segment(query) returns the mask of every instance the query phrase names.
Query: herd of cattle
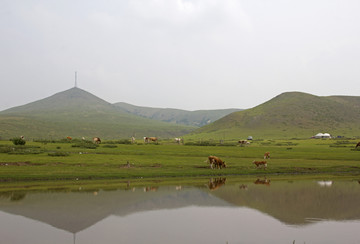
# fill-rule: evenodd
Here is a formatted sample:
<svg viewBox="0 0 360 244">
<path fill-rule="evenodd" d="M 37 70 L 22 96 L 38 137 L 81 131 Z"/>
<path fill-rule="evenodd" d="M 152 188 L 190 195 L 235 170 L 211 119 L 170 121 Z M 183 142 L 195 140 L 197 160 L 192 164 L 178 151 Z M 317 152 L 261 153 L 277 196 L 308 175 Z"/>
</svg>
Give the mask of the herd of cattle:
<svg viewBox="0 0 360 244">
<path fill-rule="evenodd" d="M 207 162 L 210 164 L 210 168 L 213 169 L 215 168 L 218 169 L 226 168 L 227 166 L 225 162 L 226 161 L 221 160 L 219 157 L 210 155 L 208 158 Z M 254 160 L 253 163 L 257 168 L 263 167 L 265 170 L 267 167 L 267 163 L 266 159 L 270 159 L 270 152 L 265 152 L 264 155 L 264 161 L 258 161 Z M 159 141 L 157 137 L 144 137 L 144 143 L 155 142 Z M 95 137 L 94 136 L 93 141 L 96 145 L 101 143 L 101 139 L 99 137 Z M 240 140 L 237 142 L 241 145 L 245 145 L 250 144 L 250 142 L 246 140 Z M 179 144 L 182 142 L 182 138 L 175 138 L 175 142 Z M 135 142 L 135 138 L 131 136 L 131 142 L 133 143 Z M 358 142 L 355 147 L 355 149 L 359 147 L 360 147 L 360 142 Z M 66 140 L 72 140 L 72 138 L 68 136 Z M 24 140 L 24 136 L 19 137 Z M 84 136 L 82 139 L 85 140 Z"/>
<path fill-rule="evenodd" d="M 207 161 L 210 165 L 210 169 L 214 169 L 214 165 L 216 169 L 226 168 L 226 164 L 225 161 L 224 161 L 219 158 L 215 156 L 209 156 Z M 253 163 L 257 168 L 261 168 L 266 169 L 267 167 L 267 163 L 266 159 L 270 159 L 270 152 L 265 152 L 264 155 L 264 159 L 266 160 L 260 161 L 254 160 Z M 250 142 L 246 140 L 241 140 L 237 142 L 241 145 L 250 144 Z M 355 147 L 356 148 L 360 147 L 360 142 L 358 142 Z"/>
<path fill-rule="evenodd" d="M 210 168 L 213 169 L 215 168 L 218 169 L 226 168 L 227 166 L 225 162 L 218 157 L 214 156 L 210 155 L 212 156 L 208 156 L 208 163 L 210 164 Z M 261 165 L 265 170 L 267 167 L 267 161 L 253 161 L 253 165 L 254 163 L 258 169 Z M 157 137 L 144 137 L 144 143 L 155 142 L 159 141 Z M 94 143 L 97 144 L 101 143 L 101 139 L 98 137 L 94 137 L 93 140 Z M 242 141 L 238 141 L 238 143 L 243 144 L 249 144 L 251 143 L 246 140 L 240 140 Z M 269 159 L 270 157 L 270 152 L 266 152 L 264 155 L 264 159 Z M 175 142 L 180 143 L 181 143 L 182 139 L 180 138 L 175 138 Z M 132 143 L 136 140 L 133 136 L 131 139 Z M 71 136 L 66 138 L 71 140 Z M 360 142 L 359 142 L 357 146 L 359 146 Z"/>
<path fill-rule="evenodd" d="M 219 157 L 210 155 L 212 156 L 208 156 L 208 160 L 206 161 L 210 164 L 210 168 L 213 169 L 214 169 L 214 165 L 216 169 L 220 169 L 225 168 L 227 167 L 225 161 L 221 160 Z M 257 168 L 263 167 L 265 170 L 267 167 L 267 161 L 255 161 L 254 159 L 253 164 L 255 164 Z M 265 152 L 264 157 L 264 159 L 269 159 L 270 157 L 270 152 Z"/>
</svg>

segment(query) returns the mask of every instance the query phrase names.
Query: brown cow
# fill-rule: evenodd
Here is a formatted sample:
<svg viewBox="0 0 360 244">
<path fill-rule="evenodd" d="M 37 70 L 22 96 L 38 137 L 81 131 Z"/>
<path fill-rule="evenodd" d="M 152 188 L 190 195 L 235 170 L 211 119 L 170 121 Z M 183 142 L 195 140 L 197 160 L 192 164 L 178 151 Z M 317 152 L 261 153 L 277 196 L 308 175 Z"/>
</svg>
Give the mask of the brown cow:
<svg viewBox="0 0 360 244">
<path fill-rule="evenodd" d="M 264 155 L 264 159 L 269 159 L 270 157 L 270 152 L 266 152 Z"/>
<path fill-rule="evenodd" d="M 360 146 L 360 142 L 359 141 L 355 147 L 356 148 Z"/>
<path fill-rule="evenodd" d="M 216 156 L 209 156 L 208 158 L 211 170 L 213 167 L 213 163 L 214 165 Z"/>
<path fill-rule="evenodd" d="M 240 140 L 237 142 L 241 145 L 246 145 L 250 144 L 250 142 L 246 140 Z"/>
<path fill-rule="evenodd" d="M 93 141 L 95 144 L 100 144 L 101 143 L 101 139 L 99 137 L 95 137 L 94 136 Z"/>
<path fill-rule="evenodd" d="M 145 143 L 149 143 L 150 141 L 157 142 L 158 138 L 156 137 L 144 137 L 144 141 Z"/>
<path fill-rule="evenodd" d="M 261 166 L 263 166 L 265 170 L 267 167 L 267 162 L 265 161 L 253 161 L 253 162 L 256 166 L 258 168 Z"/>
<path fill-rule="evenodd" d="M 221 169 L 222 167 L 226 168 L 226 164 L 225 161 L 223 161 L 219 158 L 215 156 L 210 156 L 208 157 L 210 165 L 210 166 L 212 169 L 214 164 L 217 169 Z"/>
<path fill-rule="evenodd" d="M 210 166 L 213 170 L 213 165 L 215 165 L 215 167 L 221 169 L 222 167 L 226 168 L 226 164 L 225 161 L 223 161 L 219 158 L 215 156 L 209 156 L 208 158 L 210 165 Z"/>
</svg>

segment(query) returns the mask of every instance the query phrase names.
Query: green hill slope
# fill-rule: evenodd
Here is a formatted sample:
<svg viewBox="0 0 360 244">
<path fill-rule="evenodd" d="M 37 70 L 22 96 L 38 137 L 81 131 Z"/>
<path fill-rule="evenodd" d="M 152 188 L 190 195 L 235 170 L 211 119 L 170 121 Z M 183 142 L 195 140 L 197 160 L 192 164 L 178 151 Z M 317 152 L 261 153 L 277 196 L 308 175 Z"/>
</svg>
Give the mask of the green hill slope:
<svg viewBox="0 0 360 244">
<path fill-rule="evenodd" d="M 335 136 L 339 135 L 346 136 L 360 136 L 360 97 L 338 96 L 321 97 L 299 92 L 286 92 L 254 108 L 238 112 L 233 113 L 208 125 L 194 131 L 186 137 L 196 139 L 202 138 L 223 139 L 234 139 L 245 138 L 251 134 L 255 138 L 307 138 L 312 136 L 319 132 L 326 132 Z"/>
<path fill-rule="evenodd" d="M 177 109 L 165 108 L 156 108 L 135 106 L 127 103 L 120 102 L 114 104 L 125 111 L 129 113 L 143 117 L 161 121 L 173 123 L 178 124 L 194 126 L 199 127 L 206 125 L 215 121 L 229 114 L 237 111 L 241 111 L 241 109 L 229 109 L 209 110 L 205 110 L 189 111 Z"/>
<path fill-rule="evenodd" d="M 61 92 L 47 98 L 21 106 L 13 108 L 0 112 L 0 134 L 1 138 L 6 139 L 24 134 L 28 138 L 63 138 L 67 136 L 92 138 L 94 136 L 111 139 L 127 138 L 133 135 L 138 137 L 149 136 L 156 136 L 165 138 L 183 135 L 191 131 L 195 127 L 177 125 L 161 122 L 144 118 L 127 113 L 115 106 L 79 88 L 71 88 L 71 89 Z"/>
</svg>

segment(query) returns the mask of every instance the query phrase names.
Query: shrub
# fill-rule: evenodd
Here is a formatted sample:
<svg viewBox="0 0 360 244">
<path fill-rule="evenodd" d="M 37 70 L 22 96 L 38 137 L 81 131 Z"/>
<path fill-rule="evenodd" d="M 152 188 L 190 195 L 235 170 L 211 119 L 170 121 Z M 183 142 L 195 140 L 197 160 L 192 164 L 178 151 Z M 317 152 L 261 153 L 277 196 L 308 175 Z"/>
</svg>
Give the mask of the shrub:
<svg viewBox="0 0 360 244">
<path fill-rule="evenodd" d="M 218 144 L 214 142 L 204 141 L 200 141 L 202 142 L 188 142 L 183 145 L 192 146 L 215 146 Z"/>
<path fill-rule="evenodd" d="M 73 144 L 72 147 L 86 148 L 91 149 L 95 149 L 99 146 L 98 145 L 93 143 L 90 141 L 81 141 L 81 142 Z"/>
<path fill-rule="evenodd" d="M 106 141 L 106 144 L 131 144 L 131 140 L 127 139 L 121 139 L 123 140 L 118 140 Z"/>
<path fill-rule="evenodd" d="M 69 153 L 65 152 L 52 152 L 48 153 L 48 156 L 69 156 Z"/>
<path fill-rule="evenodd" d="M 12 151 L 12 147 L 8 146 L 0 146 L 0 153 L 8 153 Z"/>
<path fill-rule="evenodd" d="M 10 140 L 12 141 L 14 145 L 25 145 L 26 143 L 26 141 L 24 139 L 20 138 L 14 138 Z"/>
<path fill-rule="evenodd" d="M 101 147 L 108 148 L 117 148 L 117 145 L 111 144 L 106 144 Z"/>
</svg>

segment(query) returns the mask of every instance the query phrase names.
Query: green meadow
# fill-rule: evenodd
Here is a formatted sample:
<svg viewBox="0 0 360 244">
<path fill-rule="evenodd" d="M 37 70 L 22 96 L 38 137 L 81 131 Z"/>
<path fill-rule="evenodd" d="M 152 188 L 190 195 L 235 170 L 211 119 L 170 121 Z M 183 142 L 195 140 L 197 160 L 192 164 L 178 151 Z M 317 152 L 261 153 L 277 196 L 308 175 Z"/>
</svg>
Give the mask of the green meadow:
<svg viewBox="0 0 360 244">
<path fill-rule="evenodd" d="M 90 142 L 86 143 L 78 141 L 69 142 L 65 140 L 59 141 L 27 142 L 25 146 L 15 146 L 9 141 L 0 141 L 0 181 L 4 184 L 27 182 L 57 182 L 93 180 L 124 180 L 173 178 L 174 179 L 204 177 L 259 176 L 263 177 L 291 175 L 302 176 L 316 175 L 339 176 L 358 176 L 360 172 L 360 150 L 355 149 L 356 140 L 348 139 L 307 139 L 305 140 L 262 140 L 254 141 L 249 145 L 241 146 L 235 141 L 216 142 L 212 141 L 188 141 L 180 145 L 173 142 L 164 140 L 155 144 L 139 142 L 132 144 L 125 140 L 121 141 L 105 141 L 97 146 Z M 228 168 L 218 169 L 211 169 L 207 160 L 208 155 L 216 155 L 226 162 Z M 264 153 L 269 151 L 271 158 L 267 159 L 268 169 L 258 168 L 252 163 L 255 159 L 262 162 Z"/>
</svg>

